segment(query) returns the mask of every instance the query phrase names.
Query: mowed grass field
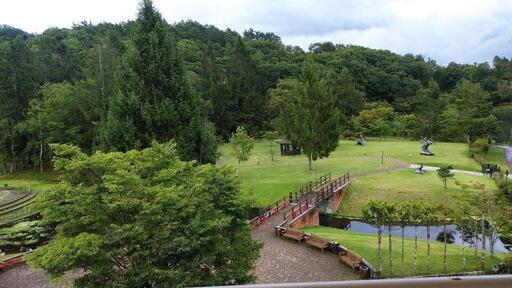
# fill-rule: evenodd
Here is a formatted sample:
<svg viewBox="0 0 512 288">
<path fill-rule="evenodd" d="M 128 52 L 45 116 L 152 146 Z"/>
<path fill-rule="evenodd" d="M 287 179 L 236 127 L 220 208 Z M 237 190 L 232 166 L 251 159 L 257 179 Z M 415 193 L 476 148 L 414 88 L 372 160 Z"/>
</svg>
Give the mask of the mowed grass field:
<svg viewBox="0 0 512 288">
<path fill-rule="evenodd" d="M 313 227 L 304 229 L 305 231 L 337 242 L 360 255 L 372 264 L 376 270 L 378 266 L 377 249 L 377 236 L 372 234 L 360 233 L 327 227 Z M 444 244 L 431 239 L 431 269 L 429 274 L 427 267 L 427 241 L 423 239 L 418 239 L 418 248 L 417 275 L 438 274 L 443 274 L 443 254 Z M 447 269 L 448 273 L 462 272 L 462 253 L 461 246 L 453 244 L 447 244 Z M 405 247 L 403 271 L 403 276 L 409 276 L 414 275 L 413 265 L 414 261 L 414 238 L 405 238 Z M 392 236 L 392 240 L 393 254 L 392 252 L 393 272 L 394 276 L 400 276 L 401 244 L 401 238 Z M 466 259 L 466 271 L 475 271 L 480 270 L 480 253 L 473 257 L 473 248 L 466 247 L 465 251 Z M 383 273 L 383 277 L 389 277 L 388 244 L 388 236 L 383 234 L 382 241 Z M 504 254 L 495 254 L 495 258 L 491 258 L 487 252 L 486 265 L 486 271 L 491 270 L 493 266 L 502 260 Z"/>
<path fill-rule="evenodd" d="M 275 161 L 271 160 L 269 151 L 271 146 L 267 141 L 257 140 L 249 161 L 241 163 L 239 176 L 243 193 L 251 202 L 254 206 L 266 206 L 284 197 L 305 183 L 328 172 L 332 172 L 333 177 L 342 175 L 347 172 L 355 174 L 394 166 L 393 158 L 412 163 L 422 163 L 433 166 L 453 165 L 457 169 L 480 171 L 480 165 L 473 159 L 468 156 L 466 145 L 461 143 L 438 143 L 432 146 L 432 151 L 437 154 L 433 156 L 424 156 L 420 155 L 421 148 L 419 142 L 402 140 L 374 141 L 368 141 L 369 145 L 364 147 L 356 145 L 356 141 L 345 140 L 341 141 L 337 149 L 327 158 L 314 161 L 312 172 L 307 172 L 307 158 L 303 155 L 281 157 L 278 143 L 272 145 L 275 155 Z M 236 166 L 236 161 L 231 154 L 231 147 L 227 144 L 223 144 L 218 147 L 221 154 L 218 164 Z M 384 164 L 381 164 L 381 156 L 384 152 Z"/>
<path fill-rule="evenodd" d="M 307 158 L 303 155 L 283 157 L 279 155 L 279 146 L 274 144 L 274 149 L 276 153 L 275 160 L 271 160 L 268 143 L 260 141 L 256 141 L 252 155 L 248 161 L 241 163 L 239 177 L 243 195 L 250 201 L 253 206 L 262 207 L 269 205 L 276 201 L 288 196 L 290 192 L 294 191 L 307 182 L 330 172 L 332 173 L 332 177 L 337 177 L 341 176 L 347 172 L 354 174 L 394 166 L 394 161 L 385 158 L 383 165 L 380 158 L 360 155 L 342 155 L 339 150 L 335 151 L 330 157 L 318 160 L 313 162 L 313 171 L 307 171 Z M 218 148 L 222 155 L 218 162 L 218 165 L 230 165 L 236 168 L 236 162 L 230 153 L 231 146 L 226 145 L 222 145 Z"/>
<path fill-rule="evenodd" d="M 57 174 L 53 173 L 40 173 L 32 171 L 23 171 L 13 174 L 0 174 L 0 202 L 0 208 L 8 211 L 8 213 L 1 213 L 0 218 L 0 225 L 5 225 L 34 214 L 34 213 L 38 211 L 34 211 L 32 203 L 35 201 L 39 194 L 35 195 L 35 197 L 23 197 L 27 193 L 23 191 L 2 191 L 2 187 L 8 186 L 17 190 L 22 190 L 29 189 L 34 192 L 39 193 L 47 191 L 56 183 Z M 11 202 L 16 200 L 16 205 Z"/>
<path fill-rule="evenodd" d="M 43 192 L 49 190 L 53 184 L 57 182 L 58 175 L 53 172 L 47 172 L 41 173 L 28 170 L 24 170 L 13 174 L 0 174 L 0 190 L 5 186 L 7 186 L 19 189 L 29 188 L 34 191 L 39 192 Z M 0 205 L 2 204 L 0 201 Z"/>
<path fill-rule="evenodd" d="M 417 201 L 424 203 L 443 204 L 453 207 L 457 206 L 457 199 L 464 195 L 476 195 L 497 193 L 498 188 L 494 180 L 488 177 L 476 176 L 460 173 L 455 173 L 455 179 L 448 182 L 447 188 L 445 189 L 442 182 L 435 171 L 428 171 L 424 174 L 416 174 L 413 169 L 407 169 L 388 173 L 375 175 L 354 179 L 351 184 L 336 215 L 341 216 L 358 218 L 362 217 L 362 207 L 370 200 L 380 200 L 392 203 L 396 203 L 408 200 Z M 455 180 L 459 183 L 468 185 L 468 187 L 461 187 L 464 185 L 456 185 Z"/>
</svg>

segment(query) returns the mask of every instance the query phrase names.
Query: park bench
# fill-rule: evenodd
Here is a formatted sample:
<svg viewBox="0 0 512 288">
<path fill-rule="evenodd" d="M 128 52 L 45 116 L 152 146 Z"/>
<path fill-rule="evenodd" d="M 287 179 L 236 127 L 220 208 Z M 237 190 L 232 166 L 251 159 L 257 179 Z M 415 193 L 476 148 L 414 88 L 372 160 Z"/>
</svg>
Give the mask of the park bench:
<svg viewBox="0 0 512 288">
<path fill-rule="evenodd" d="M 298 230 L 288 228 L 284 230 L 282 236 L 283 237 L 291 239 L 296 240 L 300 243 L 304 238 L 305 236 L 303 232 Z"/>
<path fill-rule="evenodd" d="M 352 269 L 359 268 L 362 262 L 362 257 L 351 251 L 347 250 L 348 251 L 343 251 L 339 253 L 340 262 L 343 262 L 349 265 Z"/>
<path fill-rule="evenodd" d="M 321 237 L 313 235 L 306 237 L 306 244 L 311 246 L 316 247 L 322 250 L 322 251 L 329 246 L 329 241 Z"/>
</svg>

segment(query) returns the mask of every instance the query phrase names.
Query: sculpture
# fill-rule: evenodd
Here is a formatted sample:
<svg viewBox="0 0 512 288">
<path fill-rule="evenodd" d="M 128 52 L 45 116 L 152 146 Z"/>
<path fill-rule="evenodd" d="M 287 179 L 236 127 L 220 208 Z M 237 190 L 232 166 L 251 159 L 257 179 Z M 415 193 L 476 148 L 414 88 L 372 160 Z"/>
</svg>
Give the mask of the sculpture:
<svg viewBox="0 0 512 288">
<path fill-rule="evenodd" d="M 362 135 L 360 135 L 358 141 L 357 140 L 357 145 L 366 146 L 368 145 L 365 139 Z"/>
<path fill-rule="evenodd" d="M 415 172 L 415 173 L 419 174 L 423 174 L 425 173 L 425 169 L 424 171 L 423 166 L 424 168 L 423 163 L 420 163 L 420 166 L 418 168 Z"/>
<path fill-rule="evenodd" d="M 433 153 L 429 150 L 429 146 L 433 144 L 433 140 L 432 139 L 427 137 L 424 137 L 420 140 L 422 152 L 420 153 L 421 155 L 432 156 L 435 154 Z"/>
</svg>

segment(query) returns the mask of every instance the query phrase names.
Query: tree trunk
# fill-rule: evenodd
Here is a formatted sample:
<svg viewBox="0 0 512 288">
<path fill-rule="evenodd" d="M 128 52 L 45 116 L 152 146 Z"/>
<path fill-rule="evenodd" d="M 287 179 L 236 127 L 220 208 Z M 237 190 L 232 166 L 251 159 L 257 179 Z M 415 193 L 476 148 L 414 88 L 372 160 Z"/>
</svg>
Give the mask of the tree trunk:
<svg viewBox="0 0 512 288">
<path fill-rule="evenodd" d="M 402 226 L 401 229 L 401 257 L 400 270 L 401 276 L 403 276 L 403 272 L 404 256 L 404 234 L 405 226 Z"/>
<path fill-rule="evenodd" d="M 428 275 L 430 273 L 431 265 L 430 248 L 430 227 L 428 223 L 426 227 L 427 233 L 427 271 Z"/>
<path fill-rule="evenodd" d="M 417 227 L 415 224 L 414 229 L 414 264 L 413 271 L 414 275 L 416 275 L 417 269 L 417 253 L 418 249 L 417 240 L 418 240 L 417 233 Z"/>
<path fill-rule="evenodd" d="M 443 223 L 443 228 L 444 240 L 443 257 L 444 270 L 444 274 L 447 274 L 447 234 L 446 223 Z"/>
<path fill-rule="evenodd" d="M 472 225 L 474 228 L 473 236 L 474 248 L 474 256 L 476 257 L 478 253 L 478 219 L 473 219 L 475 220 L 470 223 L 474 223 Z"/>
<path fill-rule="evenodd" d="M 40 171 L 42 174 L 43 170 L 43 133 L 41 128 L 40 133 L 40 150 L 39 157 Z"/>
<path fill-rule="evenodd" d="M 486 244 L 485 229 L 485 221 L 483 215 L 482 216 L 481 224 L 482 234 L 482 244 L 481 249 L 482 247 L 481 260 L 481 270 L 484 271 L 485 269 L 485 261 L 486 253 L 485 248 Z"/>
<path fill-rule="evenodd" d="M 15 131 L 13 130 L 15 129 L 13 126 L 11 133 L 10 153 L 11 155 L 10 173 L 11 174 L 15 173 L 14 172 L 15 167 L 16 163 L 15 163 L 14 146 Z"/>
<path fill-rule="evenodd" d="M 388 233 L 389 251 L 388 255 L 389 265 L 389 271 L 390 277 L 393 277 L 393 271 L 392 254 L 392 240 L 391 229 L 391 225 L 392 224 L 388 223 Z"/>
<path fill-rule="evenodd" d="M 308 156 L 308 171 L 312 171 L 313 170 L 312 167 L 312 157 L 311 152 Z"/>
<path fill-rule="evenodd" d="M 381 244 L 382 228 L 379 226 L 377 230 L 378 234 L 378 268 L 378 272 L 382 272 L 382 251 Z"/>
<path fill-rule="evenodd" d="M 240 160 L 237 160 L 236 177 L 237 176 L 239 176 L 239 172 Z"/>
<path fill-rule="evenodd" d="M 462 222 L 461 229 L 461 240 L 462 254 L 463 268 L 463 272 L 465 272 L 466 268 L 465 248 L 464 241 L 464 227 Z"/>
</svg>

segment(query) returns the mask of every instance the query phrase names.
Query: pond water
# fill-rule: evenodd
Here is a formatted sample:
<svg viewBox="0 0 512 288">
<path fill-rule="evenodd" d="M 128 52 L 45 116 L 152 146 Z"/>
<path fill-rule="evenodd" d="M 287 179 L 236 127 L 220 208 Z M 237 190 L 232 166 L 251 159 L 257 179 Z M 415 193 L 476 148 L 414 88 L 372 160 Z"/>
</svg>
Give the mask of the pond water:
<svg viewBox="0 0 512 288">
<path fill-rule="evenodd" d="M 346 218 L 337 218 L 326 215 L 320 215 L 320 226 L 324 226 L 329 227 L 364 233 L 377 234 L 377 229 L 374 227 L 366 223 L 359 220 L 353 220 Z M 462 244 L 462 240 L 460 229 L 457 225 L 447 225 L 448 243 Z M 430 226 L 430 239 L 436 241 L 444 241 L 443 232 L 443 225 L 439 226 Z M 500 253 L 508 253 L 512 252 L 512 243 L 503 243 L 499 238 L 494 247 L 494 251 Z M 474 247 L 474 243 L 470 234 L 471 230 L 465 227 L 464 230 L 464 242 L 466 246 Z M 417 226 L 417 233 L 418 239 L 427 239 L 426 226 Z M 414 238 L 414 226 L 405 226 L 405 237 Z M 398 226 L 393 226 L 391 234 L 395 236 L 401 236 L 401 228 Z M 478 234 L 478 239 L 477 243 L 478 247 L 481 247 L 481 234 Z M 487 238 L 486 242 L 487 246 L 486 251 L 489 252 L 489 242 Z M 383 232 L 386 236 L 388 232 L 386 227 Z"/>
</svg>

